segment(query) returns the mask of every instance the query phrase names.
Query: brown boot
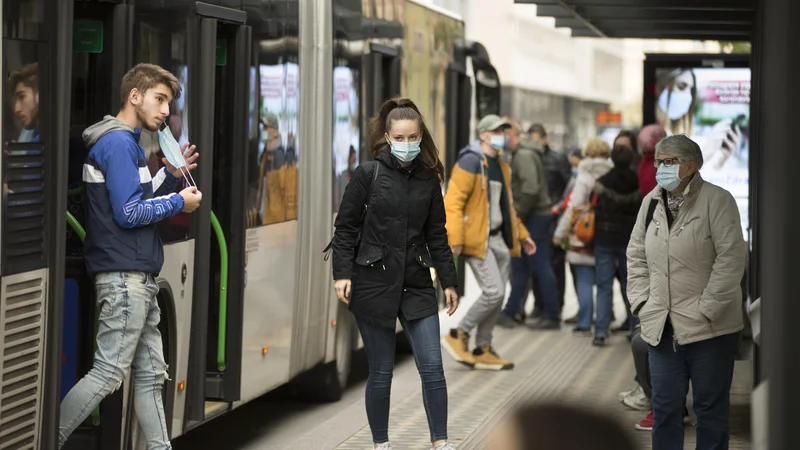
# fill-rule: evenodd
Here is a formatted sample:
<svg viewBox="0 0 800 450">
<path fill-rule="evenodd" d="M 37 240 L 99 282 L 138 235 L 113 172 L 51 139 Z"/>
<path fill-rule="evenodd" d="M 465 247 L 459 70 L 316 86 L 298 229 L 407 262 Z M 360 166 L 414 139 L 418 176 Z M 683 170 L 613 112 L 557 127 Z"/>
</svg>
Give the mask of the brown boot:
<svg viewBox="0 0 800 450">
<path fill-rule="evenodd" d="M 476 348 L 473 352 L 475 363 L 475 369 L 484 370 L 493 370 L 497 371 L 504 370 L 510 370 L 514 368 L 513 362 L 508 361 L 501 359 L 489 344 L 487 344 L 480 348 Z"/>
<path fill-rule="evenodd" d="M 451 356 L 455 360 L 470 367 L 474 367 L 475 363 L 473 356 L 468 350 L 469 334 L 459 329 L 451 329 L 447 335 L 443 336 L 441 341 L 443 347 Z"/>
</svg>

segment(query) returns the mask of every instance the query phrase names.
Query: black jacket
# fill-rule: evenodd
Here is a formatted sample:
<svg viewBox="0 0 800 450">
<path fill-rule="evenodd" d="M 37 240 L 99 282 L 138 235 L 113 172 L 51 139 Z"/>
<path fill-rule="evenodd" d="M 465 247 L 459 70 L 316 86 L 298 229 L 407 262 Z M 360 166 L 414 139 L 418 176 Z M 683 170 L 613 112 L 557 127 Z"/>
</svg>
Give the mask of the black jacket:
<svg viewBox="0 0 800 450">
<path fill-rule="evenodd" d="M 401 168 L 387 148 L 380 153 L 375 164 L 368 163 L 357 167 L 345 190 L 336 220 L 332 248 L 333 279 L 352 279 L 352 287 L 349 305 L 350 311 L 362 320 L 389 328 L 395 327 L 399 312 L 408 320 L 420 319 L 437 313 L 438 309 L 435 289 L 431 279 L 430 267 L 435 268 L 442 287 L 457 287 L 455 267 L 445 228 L 446 218 L 441 187 L 434 172 L 418 167 L 416 162 L 406 169 Z M 380 166 L 363 228 L 360 245 L 356 243 L 362 210 L 376 165 Z"/>
<path fill-rule="evenodd" d="M 628 243 L 637 218 L 641 203 L 641 194 L 639 189 L 638 176 L 627 168 L 614 168 L 598 179 L 595 185 L 595 192 L 598 196 L 595 212 L 595 233 L 594 244 L 599 246 L 616 247 L 626 247 Z"/>
</svg>

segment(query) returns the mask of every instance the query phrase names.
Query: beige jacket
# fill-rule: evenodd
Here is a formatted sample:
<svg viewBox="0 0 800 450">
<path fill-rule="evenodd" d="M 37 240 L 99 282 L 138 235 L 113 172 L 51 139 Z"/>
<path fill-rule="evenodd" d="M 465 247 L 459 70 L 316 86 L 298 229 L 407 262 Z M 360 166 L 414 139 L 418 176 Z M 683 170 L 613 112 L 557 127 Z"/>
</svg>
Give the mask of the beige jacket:
<svg viewBox="0 0 800 450">
<path fill-rule="evenodd" d="M 705 182 L 698 173 L 687 188 L 686 197 L 671 228 L 667 223 L 666 205 L 662 198 L 662 188 L 658 187 L 644 198 L 627 250 L 628 272 L 628 295 L 633 313 L 641 321 L 641 335 L 644 341 L 653 346 L 659 345 L 667 317 L 669 317 L 674 329 L 675 343 L 683 345 L 743 330 L 741 279 L 745 270 L 747 249 L 742 233 L 737 205 L 729 192 L 715 185 Z M 648 230 L 644 229 L 649 203 L 653 198 L 659 201 Z"/>
</svg>

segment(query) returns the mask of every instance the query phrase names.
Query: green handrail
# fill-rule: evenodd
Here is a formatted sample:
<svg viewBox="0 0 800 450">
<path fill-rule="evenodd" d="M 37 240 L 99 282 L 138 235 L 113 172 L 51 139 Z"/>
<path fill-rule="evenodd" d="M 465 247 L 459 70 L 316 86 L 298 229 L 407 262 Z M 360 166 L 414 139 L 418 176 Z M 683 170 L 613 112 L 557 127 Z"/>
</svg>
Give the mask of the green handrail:
<svg viewBox="0 0 800 450">
<path fill-rule="evenodd" d="M 225 371 L 226 367 L 225 357 L 227 312 L 227 290 L 228 268 L 228 257 L 226 240 L 221 226 L 214 212 L 211 210 L 211 223 L 217 239 L 220 253 L 220 282 L 219 303 L 218 336 L 217 361 L 217 367 L 219 371 Z"/>
<path fill-rule="evenodd" d="M 68 211 L 66 213 L 66 219 L 68 224 L 80 239 L 83 244 L 86 234 L 85 230 L 76 218 Z M 98 404 L 91 414 L 93 426 L 98 426 L 100 423 L 100 407 Z M 97 344 L 96 337 L 98 332 L 99 318 L 99 310 L 97 310 L 95 315 L 94 326 L 94 333 L 95 337 L 94 344 L 94 352 L 97 352 Z"/>
</svg>

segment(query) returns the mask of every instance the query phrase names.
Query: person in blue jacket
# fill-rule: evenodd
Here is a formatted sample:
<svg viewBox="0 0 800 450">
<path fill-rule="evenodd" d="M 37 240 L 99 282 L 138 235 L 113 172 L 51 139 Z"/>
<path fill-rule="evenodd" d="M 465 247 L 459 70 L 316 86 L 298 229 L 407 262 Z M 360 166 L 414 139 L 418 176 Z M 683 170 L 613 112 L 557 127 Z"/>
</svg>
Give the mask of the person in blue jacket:
<svg viewBox="0 0 800 450">
<path fill-rule="evenodd" d="M 165 167 L 152 176 L 146 165 L 145 151 L 139 144 L 141 130 L 157 131 L 169 116 L 169 105 L 180 93 L 180 84 L 174 75 L 159 66 L 139 63 L 123 77 L 121 91 L 122 108 L 116 117 L 109 115 L 82 133 L 89 152 L 83 171 L 84 188 L 87 196 L 87 230 L 84 255 L 88 274 L 94 279 L 99 319 L 94 365 L 87 375 L 74 386 L 62 401 L 60 415 L 59 448 L 63 446 L 71 433 L 106 396 L 118 389 L 133 366 L 134 407 L 149 449 L 171 449 L 167 429 L 161 394 L 163 384 L 168 377 L 159 329 L 160 313 L 156 297 L 159 290 L 155 280 L 163 265 L 163 247 L 156 224 L 182 212 L 191 213 L 199 207 L 202 195 L 195 187 L 189 187 L 178 193 L 174 192 L 182 172 L 164 159 Z M 197 167 L 195 148 L 187 143 L 181 149 L 189 170 Z"/>
</svg>

